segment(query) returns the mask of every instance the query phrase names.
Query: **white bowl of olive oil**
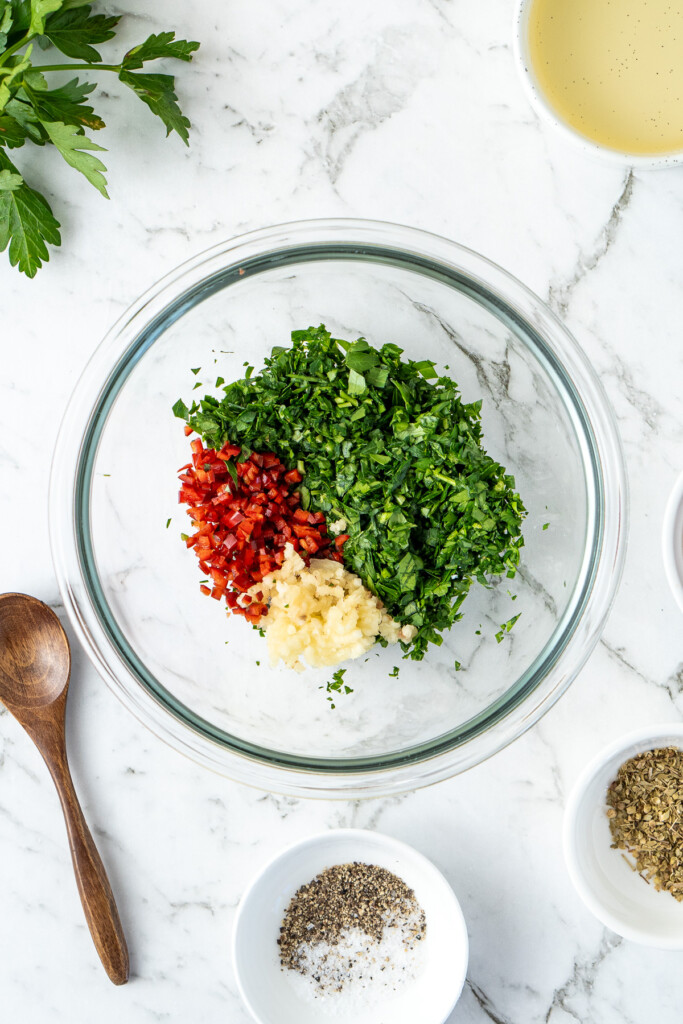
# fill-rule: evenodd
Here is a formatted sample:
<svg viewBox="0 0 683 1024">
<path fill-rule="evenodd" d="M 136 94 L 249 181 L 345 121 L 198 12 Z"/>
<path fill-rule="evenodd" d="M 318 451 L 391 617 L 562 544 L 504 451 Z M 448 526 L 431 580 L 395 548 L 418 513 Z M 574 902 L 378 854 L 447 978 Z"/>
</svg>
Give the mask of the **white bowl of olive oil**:
<svg viewBox="0 0 683 1024">
<path fill-rule="evenodd" d="M 516 59 L 527 95 L 539 115 L 587 152 L 615 163 L 641 168 L 660 168 L 683 162 L 683 62 L 680 57 L 683 40 L 683 5 L 665 0 L 517 0 L 514 37 Z"/>
<path fill-rule="evenodd" d="M 576 783 L 567 803 L 564 818 L 564 853 L 569 875 L 581 899 L 594 916 L 613 931 L 630 941 L 660 949 L 683 950 L 683 905 L 669 891 L 659 890 L 634 868 L 634 856 L 614 847 L 608 815 L 608 789 L 624 763 L 648 751 L 670 748 L 683 751 L 683 723 L 671 723 L 644 727 L 623 737 L 599 753 L 587 767 Z"/>
</svg>

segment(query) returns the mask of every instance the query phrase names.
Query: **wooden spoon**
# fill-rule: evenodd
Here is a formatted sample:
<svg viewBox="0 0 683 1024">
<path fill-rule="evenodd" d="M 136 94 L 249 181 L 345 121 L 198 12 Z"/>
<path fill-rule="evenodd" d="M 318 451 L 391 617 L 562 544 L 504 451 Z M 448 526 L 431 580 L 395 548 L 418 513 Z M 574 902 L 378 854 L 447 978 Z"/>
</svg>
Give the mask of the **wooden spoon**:
<svg viewBox="0 0 683 1024">
<path fill-rule="evenodd" d="M 39 750 L 56 785 L 65 819 L 75 875 L 84 912 L 96 949 L 110 979 L 118 986 L 127 982 L 129 975 L 129 958 L 125 939 L 110 885 L 75 792 L 67 761 L 65 737 L 65 713 L 71 662 L 69 643 L 59 619 L 47 605 L 28 595 L 11 593 L 0 595 L 0 700 L 24 728 Z"/>
</svg>

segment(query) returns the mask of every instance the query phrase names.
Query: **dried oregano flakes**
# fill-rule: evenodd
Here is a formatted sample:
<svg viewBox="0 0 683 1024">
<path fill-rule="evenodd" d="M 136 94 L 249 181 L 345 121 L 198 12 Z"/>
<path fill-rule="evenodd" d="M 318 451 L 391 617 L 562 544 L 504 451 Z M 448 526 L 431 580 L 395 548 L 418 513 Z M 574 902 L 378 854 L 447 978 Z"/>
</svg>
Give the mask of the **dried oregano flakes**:
<svg viewBox="0 0 683 1024">
<path fill-rule="evenodd" d="M 683 751 L 675 747 L 664 747 L 646 751 L 624 762 L 607 790 L 607 811 L 612 839 L 612 848 L 623 850 L 635 860 L 635 870 L 658 890 L 669 892 L 679 901 L 683 901 Z"/>
</svg>

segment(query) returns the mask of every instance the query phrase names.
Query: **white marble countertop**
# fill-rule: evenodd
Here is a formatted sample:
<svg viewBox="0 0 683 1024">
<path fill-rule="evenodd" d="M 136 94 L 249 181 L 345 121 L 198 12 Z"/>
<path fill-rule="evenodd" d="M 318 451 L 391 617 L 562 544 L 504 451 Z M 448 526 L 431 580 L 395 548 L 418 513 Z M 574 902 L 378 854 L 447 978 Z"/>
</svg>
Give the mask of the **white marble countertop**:
<svg viewBox="0 0 683 1024">
<path fill-rule="evenodd" d="M 613 402 L 623 437 L 631 483 L 632 527 L 624 580 L 602 641 L 570 690 L 532 732 L 487 763 L 459 778 L 401 798 L 364 802 L 302 802 L 248 790 L 194 766 L 150 736 L 120 705 L 77 649 L 67 720 L 75 781 L 110 872 L 130 944 L 133 978 L 124 990 L 110 986 L 94 953 L 74 886 L 59 807 L 43 764 L 13 719 L 0 712 L 0 988 L 4 1020 L 32 1024 L 245 1023 L 227 950 L 237 900 L 254 870 L 284 844 L 320 829 L 351 825 L 379 829 L 415 844 L 445 872 L 462 901 L 472 943 L 468 982 L 451 1024 L 680 1024 L 683 993 L 681 955 L 636 947 L 605 930 L 578 901 L 563 865 L 560 830 L 564 799 L 585 761 L 605 743 L 642 722 L 679 721 L 683 710 L 683 624 L 666 584 L 660 557 L 660 527 L 666 497 L 683 463 L 681 311 L 683 307 L 683 169 L 638 174 L 592 161 L 539 123 L 521 91 L 510 52 L 512 0 L 350 0 L 346 3 L 257 0 L 245 5 L 121 0 L 126 41 L 172 26 L 182 35 L 203 40 L 195 64 L 180 69 L 179 94 L 194 126 L 189 150 L 164 132 L 135 98 L 109 89 L 95 106 L 111 124 L 98 139 L 107 146 L 111 202 L 107 203 L 53 153 L 18 151 L 16 160 L 49 196 L 63 225 L 64 245 L 32 282 L 0 262 L 3 321 L 0 420 L 0 589 L 30 591 L 62 611 L 48 548 L 46 495 L 51 452 L 62 411 L 81 368 L 110 323 L 142 290 L 189 255 L 244 230 L 304 216 L 365 216 L 402 222 L 448 235 L 497 261 L 552 303 L 590 356 Z"/>
</svg>

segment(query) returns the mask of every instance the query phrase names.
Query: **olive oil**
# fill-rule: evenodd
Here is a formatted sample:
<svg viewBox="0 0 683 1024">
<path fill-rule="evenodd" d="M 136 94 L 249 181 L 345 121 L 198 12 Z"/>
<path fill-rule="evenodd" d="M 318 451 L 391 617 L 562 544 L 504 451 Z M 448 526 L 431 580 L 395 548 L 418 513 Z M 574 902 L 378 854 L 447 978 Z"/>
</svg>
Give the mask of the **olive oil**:
<svg viewBox="0 0 683 1024">
<path fill-rule="evenodd" d="M 544 96 L 559 118 L 590 140 L 617 151 L 643 155 L 656 155 L 683 150 L 683 0 L 532 0 L 529 13 L 528 40 L 531 68 Z"/>
</svg>

